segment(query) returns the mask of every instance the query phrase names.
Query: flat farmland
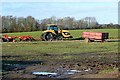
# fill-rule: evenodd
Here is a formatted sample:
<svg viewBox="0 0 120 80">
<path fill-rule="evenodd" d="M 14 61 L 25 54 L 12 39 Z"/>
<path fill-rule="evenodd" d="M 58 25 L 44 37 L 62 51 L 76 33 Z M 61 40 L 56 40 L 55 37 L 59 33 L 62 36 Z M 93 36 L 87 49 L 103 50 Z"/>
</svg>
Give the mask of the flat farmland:
<svg viewBox="0 0 120 80">
<path fill-rule="evenodd" d="M 54 78 L 91 78 L 89 77 L 98 78 L 108 78 L 108 76 L 112 78 L 115 78 L 119 76 L 118 71 L 118 53 L 119 55 L 118 48 L 119 40 L 117 40 L 118 38 L 118 30 L 116 29 L 95 29 L 90 31 L 102 32 L 109 32 L 109 38 L 111 38 L 111 39 L 106 42 L 98 42 L 84 43 L 84 41 L 82 40 L 75 40 L 55 41 L 43 41 L 23 42 L 4 42 L 0 45 L 2 45 L 2 62 L 3 70 L 2 70 L 4 79 L 5 78 L 42 78 L 43 76 L 39 76 L 34 75 L 31 73 L 36 71 L 41 72 L 55 72 L 59 75 L 53 77 L 53 76 L 50 77 Z M 31 32 L 11 33 L 6 33 L 11 36 L 28 35 L 32 36 L 35 38 L 39 38 L 39 37 L 42 32 L 40 31 L 34 31 L 36 32 Z M 85 31 L 89 31 L 91 30 L 70 30 L 71 35 L 75 38 L 77 38 L 81 37 L 82 32 Z M 79 72 L 77 72 L 71 75 L 66 73 L 69 70 L 79 70 Z M 44 76 L 48 78 L 49 78 L 49 76 Z M 110 40 L 112 39 L 116 39 L 115 40 Z"/>
</svg>

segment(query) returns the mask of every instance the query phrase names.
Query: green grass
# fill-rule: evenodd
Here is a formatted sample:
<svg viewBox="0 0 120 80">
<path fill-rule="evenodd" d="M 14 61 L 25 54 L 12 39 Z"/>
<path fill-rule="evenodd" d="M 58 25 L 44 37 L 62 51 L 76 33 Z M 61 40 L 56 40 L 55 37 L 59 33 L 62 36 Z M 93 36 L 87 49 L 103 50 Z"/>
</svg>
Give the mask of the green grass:
<svg viewBox="0 0 120 80">
<path fill-rule="evenodd" d="M 20 59 L 24 59 L 22 60 L 31 59 L 36 59 L 34 60 L 44 58 L 49 59 L 49 57 L 48 56 L 44 56 L 44 55 L 49 54 L 53 56 L 54 57 L 54 55 L 58 55 L 54 58 L 58 59 L 70 59 L 78 57 L 80 57 L 76 55 L 78 55 L 88 53 L 97 53 L 95 54 L 100 53 L 100 54 L 105 53 L 109 53 L 107 54 L 114 53 L 118 53 L 118 42 L 116 41 L 102 43 L 100 42 L 85 43 L 82 41 L 55 41 L 51 42 L 47 41 L 39 41 L 35 42 L 24 42 L 8 43 L 2 43 L 2 51 L 3 55 L 10 55 L 14 56 L 15 55 L 24 56 L 19 58 Z M 118 30 L 116 29 L 96 29 L 92 30 L 69 30 L 71 34 L 74 38 L 77 38 L 81 37 L 83 31 L 90 31 L 105 32 L 109 32 L 110 34 L 110 38 L 117 38 L 118 34 Z M 36 31 L 34 32 L 25 32 L 11 33 L 7 33 L 8 35 L 13 36 L 29 35 L 34 37 L 35 38 L 39 38 L 40 34 L 41 36 L 42 31 Z M 64 55 L 62 57 L 58 56 L 60 55 Z M 15 59 L 15 60 L 18 58 L 13 58 L 13 57 L 11 59 Z M 34 55 L 38 55 L 39 56 L 34 56 Z M 29 56 L 30 54 L 31 56 L 31 57 Z M 77 56 L 72 56 L 75 55 Z M 11 58 L 7 58 L 9 59 Z"/>
<path fill-rule="evenodd" d="M 3 43 L 2 45 L 3 49 L 2 47 L 3 54 L 10 54 L 15 55 L 13 54 L 17 55 L 16 54 L 22 55 L 27 54 L 25 55 L 30 54 L 42 54 L 46 53 L 51 54 L 69 54 L 67 53 L 71 54 L 69 53 L 73 54 L 88 53 L 103 52 L 110 53 L 112 52 L 117 53 L 118 47 L 118 42 L 111 42 L 101 43 L 97 42 L 91 43 L 84 43 L 79 41 L 79 42 L 72 41 L 70 42 L 64 41 L 66 42 L 35 42 L 19 43 Z"/>
<path fill-rule="evenodd" d="M 83 58 L 82 56 L 85 54 L 89 54 L 89 57 L 87 56 L 84 56 L 84 57 L 90 58 L 90 55 L 91 57 L 93 53 L 94 54 L 99 55 L 100 54 L 104 56 L 104 54 L 108 54 L 110 55 L 112 53 L 118 53 L 118 42 L 107 42 L 103 43 L 97 42 L 90 43 L 86 43 L 79 41 L 67 41 L 59 42 L 61 41 L 51 42 L 47 42 L 40 41 L 36 42 L 27 42 L 21 43 L 23 42 L 13 43 L 3 43 L 2 46 L 2 55 L 5 56 L 18 56 L 20 57 L 16 57 L 4 58 L 2 59 L 13 60 L 52 60 L 50 59 L 55 60 L 71 60 L 76 59 L 78 60 Z M 49 56 L 46 56 L 47 55 Z M 104 57 L 103 58 L 104 60 Z"/>
<path fill-rule="evenodd" d="M 109 38 L 112 39 L 117 39 L 118 37 L 118 29 L 88 29 L 84 30 L 69 30 L 71 34 L 74 38 L 78 38 L 82 36 L 82 32 L 87 31 L 101 32 L 108 32 L 109 34 Z M 35 31 L 33 32 L 25 32 L 11 33 L 6 33 L 10 36 L 16 36 L 29 35 L 33 37 L 34 38 L 38 38 L 36 39 L 40 38 L 40 36 L 42 32 L 43 31 Z"/>
</svg>

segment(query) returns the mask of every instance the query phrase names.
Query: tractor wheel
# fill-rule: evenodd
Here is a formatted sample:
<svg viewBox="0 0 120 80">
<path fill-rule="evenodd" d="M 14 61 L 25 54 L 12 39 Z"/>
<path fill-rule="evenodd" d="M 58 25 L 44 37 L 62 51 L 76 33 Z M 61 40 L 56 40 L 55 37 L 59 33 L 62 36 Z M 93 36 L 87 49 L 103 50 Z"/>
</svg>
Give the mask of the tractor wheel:
<svg viewBox="0 0 120 80">
<path fill-rule="evenodd" d="M 63 40 L 63 36 L 61 35 L 62 36 L 58 36 L 58 40 Z"/>
<path fill-rule="evenodd" d="M 47 41 L 52 41 L 53 39 L 53 34 L 51 33 L 43 33 L 41 36 L 42 40 Z"/>
</svg>

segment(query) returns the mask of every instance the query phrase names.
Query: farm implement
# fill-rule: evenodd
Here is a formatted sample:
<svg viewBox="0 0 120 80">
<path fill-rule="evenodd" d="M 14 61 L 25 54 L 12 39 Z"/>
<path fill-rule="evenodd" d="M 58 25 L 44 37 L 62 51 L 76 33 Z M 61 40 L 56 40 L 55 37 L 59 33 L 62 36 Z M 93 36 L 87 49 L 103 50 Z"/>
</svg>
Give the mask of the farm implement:
<svg viewBox="0 0 120 80">
<path fill-rule="evenodd" d="M 22 41 L 29 41 L 36 40 L 31 36 L 9 36 L 6 34 L 3 35 L 5 36 L 1 38 L 2 42 L 16 42 L 17 40 Z"/>
<path fill-rule="evenodd" d="M 107 40 L 109 36 L 109 33 L 97 32 L 83 32 L 82 35 L 83 38 L 85 38 L 85 41 L 88 42 L 94 42 L 96 39 L 96 41 L 100 41 L 103 42 Z"/>
<path fill-rule="evenodd" d="M 1 38 L 2 42 L 13 42 L 16 37 L 12 36 L 7 36 L 9 35 L 5 34 L 4 37 Z"/>
</svg>

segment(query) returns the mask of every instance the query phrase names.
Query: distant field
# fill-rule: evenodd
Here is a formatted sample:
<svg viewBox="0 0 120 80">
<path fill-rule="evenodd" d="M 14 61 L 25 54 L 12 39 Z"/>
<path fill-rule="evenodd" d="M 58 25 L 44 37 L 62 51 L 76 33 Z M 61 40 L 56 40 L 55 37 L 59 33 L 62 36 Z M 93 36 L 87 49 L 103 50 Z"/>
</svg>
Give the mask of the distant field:
<svg viewBox="0 0 120 80">
<path fill-rule="evenodd" d="M 69 30 L 71 34 L 74 38 L 78 38 L 82 36 L 82 32 L 86 31 L 90 31 L 101 32 L 108 32 L 109 34 L 109 38 L 112 39 L 117 39 L 118 37 L 118 29 L 87 29 L 85 30 Z M 32 32 L 24 32 L 10 33 L 6 33 L 10 36 L 18 36 L 25 35 L 29 35 L 35 38 L 39 38 L 42 32 L 43 31 L 36 31 Z"/>
</svg>

